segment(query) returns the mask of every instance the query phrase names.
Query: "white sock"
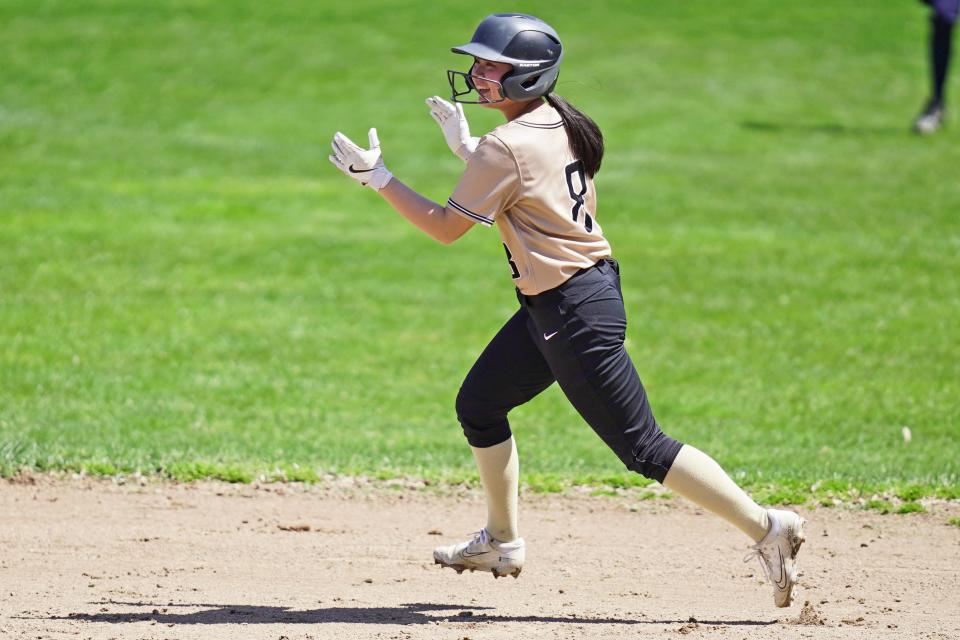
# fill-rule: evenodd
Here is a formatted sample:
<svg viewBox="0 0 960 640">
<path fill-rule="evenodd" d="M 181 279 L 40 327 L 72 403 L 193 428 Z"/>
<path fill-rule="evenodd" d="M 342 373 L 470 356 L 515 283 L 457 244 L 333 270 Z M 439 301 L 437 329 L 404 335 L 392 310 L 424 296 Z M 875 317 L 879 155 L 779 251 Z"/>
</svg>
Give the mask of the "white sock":
<svg viewBox="0 0 960 640">
<path fill-rule="evenodd" d="M 755 503 L 723 470 L 711 457 L 689 445 L 684 444 L 663 482 L 664 486 L 708 510 L 720 516 L 741 530 L 756 542 L 764 538 L 768 531 L 770 524 L 766 510 Z"/>
<path fill-rule="evenodd" d="M 510 542 L 518 538 L 517 519 L 519 464 L 515 442 L 512 436 L 508 440 L 494 446 L 483 448 L 471 447 L 480 475 L 487 499 L 488 516 L 486 528 L 493 538 L 501 542 Z"/>
</svg>

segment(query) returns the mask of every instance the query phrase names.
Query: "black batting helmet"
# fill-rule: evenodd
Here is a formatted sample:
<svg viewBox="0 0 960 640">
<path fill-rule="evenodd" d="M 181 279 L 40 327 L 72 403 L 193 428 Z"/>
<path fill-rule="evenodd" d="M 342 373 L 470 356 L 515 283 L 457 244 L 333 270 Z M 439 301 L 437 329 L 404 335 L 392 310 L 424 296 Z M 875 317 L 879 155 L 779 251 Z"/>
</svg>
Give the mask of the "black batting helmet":
<svg viewBox="0 0 960 640">
<path fill-rule="evenodd" d="M 514 68 L 501 78 L 502 96 L 517 101 L 528 100 L 546 95 L 552 91 L 556 83 L 563 54 L 562 46 L 557 32 L 543 20 L 529 15 L 513 13 L 488 15 L 479 25 L 469 43 L 451 48 L 453 52 L 468 55 L 490 61 L 511 64 Z M 466 102 L 457 99 L 475 89 L 468 73 L 448 70 L 448 77 L 455 101 Z M 458 90 L 455 83 L 458 78 L 466 85 L 466 90 Z"/>
</svg>

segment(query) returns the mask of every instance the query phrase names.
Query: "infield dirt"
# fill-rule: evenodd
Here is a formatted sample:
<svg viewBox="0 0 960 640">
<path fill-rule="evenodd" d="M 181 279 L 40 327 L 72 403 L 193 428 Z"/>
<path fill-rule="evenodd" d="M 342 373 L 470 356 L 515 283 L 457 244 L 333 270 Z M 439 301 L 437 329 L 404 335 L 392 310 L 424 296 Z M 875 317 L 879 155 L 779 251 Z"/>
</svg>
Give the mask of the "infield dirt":
<svg viewBox="0 0 960 640">
<path fill-rule="evenodd" d="M 520 527 L 527 541 L 527 563 L 519 580 L 443 570 L 432 563 L 432 547 L 461 539 L 484 523 L 485 508 L 479 492 L 404 485 L 378 486 L 347 480 L 315 486 L 139 482 L 25 476 L 0 483 L 0 638 L 191 638 L 336 639 L 648 638 L 691 637 L 744 639 L 817 638 L 960 638 L 960 528 L 947 521 L 960 515 L 960 503 L 933 502 L 926 513 L 883 515 L 840 507 L 799 510 L 809 519 L 807 541 L 800 554 L 801 579 L 791 609 L 776 609 L 758 566 L 741 562 L 749 542 L 731 526 L 676 499 L 643 501 L 630 497 L 523 495 Z"/>
</svg>

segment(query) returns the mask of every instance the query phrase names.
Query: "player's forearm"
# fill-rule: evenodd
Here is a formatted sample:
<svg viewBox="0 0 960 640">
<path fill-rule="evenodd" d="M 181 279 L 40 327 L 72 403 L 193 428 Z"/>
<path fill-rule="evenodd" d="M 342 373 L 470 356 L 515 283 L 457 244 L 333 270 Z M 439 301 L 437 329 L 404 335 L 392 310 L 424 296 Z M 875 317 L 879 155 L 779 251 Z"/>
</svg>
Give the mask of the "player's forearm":
<svg viewBox="0 0 960 640">
<path fill-rule="evenodd" d="M 378 192 L 400 213 L 412 223 L 435 239 L 445 244 L 453 242 L 473 226 L 474 222 L 422 196 L 402 183 L 391 174 L 384 164 L 376 128 L 368 130 L 369 149 L 363 149 L 341 132 L 336 133 L 332 142 L 333 154 L 329 156 L 330 162 L 351 179 Z"/>
<path fill-rule="evenodd" d="M 445 244 L 449 244 L 461 236 L 463 232 L 456 214 L 451 214 L 444 206 L 424 197 L 398 180 L 395 176 L 389 183 L 379 192 L 395 209 L 409 221 L 435 239 Z"/>
</svg>

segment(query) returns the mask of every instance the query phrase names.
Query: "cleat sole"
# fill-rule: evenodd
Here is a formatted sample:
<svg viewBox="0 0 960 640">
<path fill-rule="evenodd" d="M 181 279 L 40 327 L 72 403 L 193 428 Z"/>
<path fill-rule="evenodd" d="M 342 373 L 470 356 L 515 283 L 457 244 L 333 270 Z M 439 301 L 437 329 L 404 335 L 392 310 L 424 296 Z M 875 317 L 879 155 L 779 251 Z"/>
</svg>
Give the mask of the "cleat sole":
<svg viewBox="0 0 960 640">
<path fill-rule="evenodd" d="M 443 562 L 438 559 L 435 559 L 435 564 L 438 565 L 442 568 L 449 568 L 455 570 L 458 574 L 462 574 L 468 567 L 461 565 L 456 565 L 448 564 Z"/>
<path fill-rule="evenodd" d="M 505 570 L 499 570 L 494 567 L 491 571 L 495 578 L 511 576 L 516 579 L 518 578 L 522 570 L 521 568 L 516 568 L 511 571 Z"/>
<path fill-rule="evenodd" d="M 476 567 L 470 567 L 463 565 L 456 565 L 444 563 L 440 560 L 435 558 L 434 564 L 438 565 L 442 568 L 449 568 L 454 570 L 459 575 L 468 570 L 472 573 L 476 571 Z M 521 572 L 522 568 L 518 568 L 511 570 L 492 568 L 490 571 L 495 579 L 502 577 L 512 576 L 514 579 L 518 578 Z"/>
</svg>

